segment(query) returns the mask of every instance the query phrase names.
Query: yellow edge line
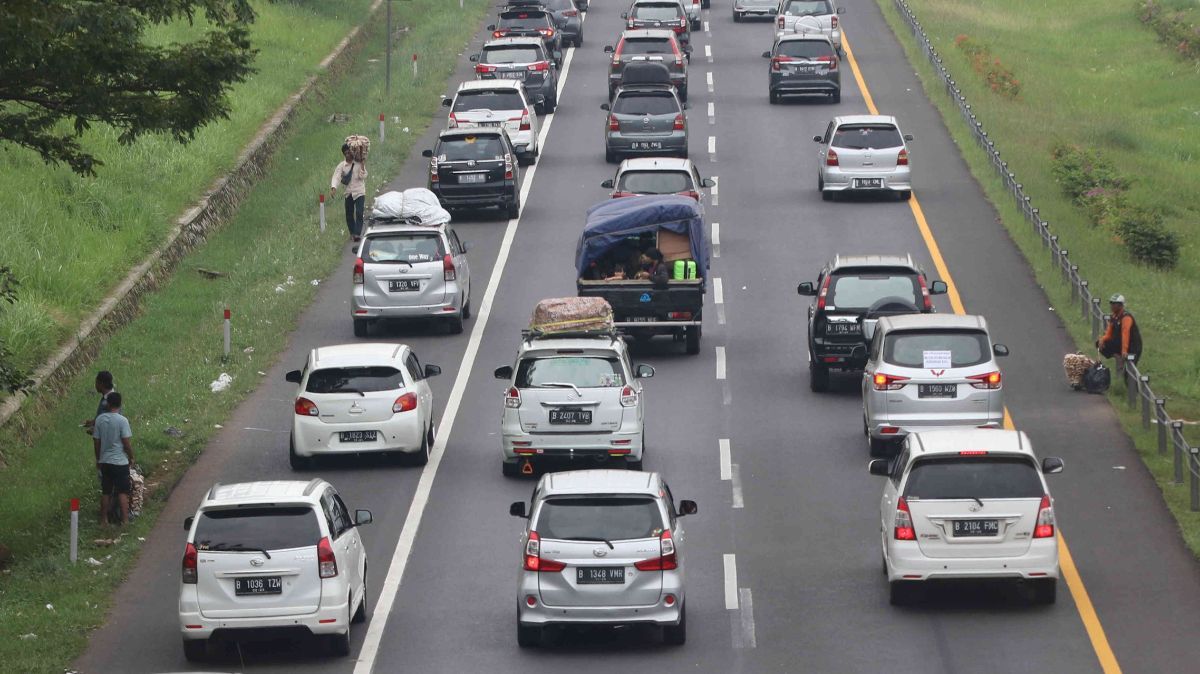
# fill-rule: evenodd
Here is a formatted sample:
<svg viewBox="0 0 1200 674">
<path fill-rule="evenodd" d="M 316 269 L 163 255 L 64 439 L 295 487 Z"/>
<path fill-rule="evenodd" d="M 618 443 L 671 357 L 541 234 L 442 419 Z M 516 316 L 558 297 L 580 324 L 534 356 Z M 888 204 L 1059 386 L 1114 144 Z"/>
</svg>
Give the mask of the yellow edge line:
<svg viewBox="0 0 1200 674">
<path fill-rule="evenodd" d="M 1060 529 L 1058 540 L 1061 570 L 1102 670 L 1107 674 L 1118 674 L 1122 671 L 1112 650 L 1101 622 L 1097 614 Z M 948 285 L 948 296 L 955 314 L 966 314 L 965 307 L 916 196 L 915 192 L 908 202 L 918 227 L 939 275 Z M 870 114 L 879 114 L 848 40 L 843 30 L 843 48 L 853 74 Z M 1006 407 L 1003 426 L 1011 431 L 1016 428 Z"/>
</svg>

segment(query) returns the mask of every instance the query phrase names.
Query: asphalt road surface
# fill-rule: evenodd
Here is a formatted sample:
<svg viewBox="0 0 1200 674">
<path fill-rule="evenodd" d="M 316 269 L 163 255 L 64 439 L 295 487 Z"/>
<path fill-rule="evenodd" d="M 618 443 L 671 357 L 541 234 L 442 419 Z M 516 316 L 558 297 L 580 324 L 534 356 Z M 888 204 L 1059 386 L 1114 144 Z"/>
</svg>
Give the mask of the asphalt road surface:
<svg viewBox="0 0 1200 674">
<path fill-rule="evenodd" d="M 300 321 L 288 350 L 178 486 L 106 621 L 75 666 L 84 673 L 188 671 L 323 672 L 614 672 L 991 672 L 1195 672 L 1200 630 L 1200 568 L 1183 544 L 1161 496 L 1103 398 L 1070 393 L 1062 381 L 1060 355 L 1074 349 L 1022 258 L 976 185 L 874 2 L 851 3 L 841 21 L 873 101 L 917 138 L 911 145 L 916 198 L 966 311 L 987 316 L 995 339 L 1013 350 L 1003 363 L 1009 408 L 1016 426 L 1029 433 L 1039 454 L 1065 457 L 1067 472 L 1049 479 L 1077 583 L 1060 582 L 1058 604 L 1031 607 L 1017 591 L 985 585 L 936 592 L 920 607 L 891 608 L 880 568 L 877 509 L 882 483 L 867 473 L 857 378 L 839 378 L 828 395 L 808 392 L 803 320 L 808 301 L 793 290 L 836 253 L 911 253 L 938 279 L 937 266 L 910 204 L 889 199 L 823 203 L 816 190 L 816 135 L 835 114 L 865 113 L 868 105 L 845 60 L 842 102 L 767 103 L 765 59 L 773 32 L 770 23 L 733 24 L 728 0 L 715 0 L 704 29 L 693 33 L 689 120 L 691 157 L 719 183 L 707 206 L 715 253 L 701 355 L 690 357 L 667 338 L 637 347 L 635 361 L 655 365 L 658 375 L 647 382 L 647 469 L 664 472 L 677 497 L 697 500 L 700 514 L 689 520 L 689 639 L 685 647 L 662 646 L 654 635 L 636 630 L 573 631 L 549 649 L 517 648 L 514 605 L 521 522 L 507 515 L 509 502 L 528 498 L 534 481 L 501 477 L 498 430 L 503 386 L 490 373 L 510 361 L 536 300 L 574 293 L 573 252 L 585 209 L 608 194 L 598 184 L 615 172 L 603 159 L 602 131 L 608 58 L 601 49 L 619 34 L 623 0 L 593 0 L 585 25 L 585 45 L 570 55 L 557 113 L 543 120 L 545 139 L 537 171 L 525 170 L 527 197 L 520 220 L 509 222 L 487 213 L 455 223 L 471 250 L 475 315 L 462 336 L 423 326 L 394 326 L 373 339 L 408 342 L 425 361 L 445 368 L 433 382 L 441 426 L 433 460 L 424 470 L 371 461 L 325 463 L 317 473 L 336 485 L 350 506 L 373 509 L 376 523 L 363 531 L 368 551 L 371 618 L 353 634 L 353 658 L 332 658 L 313 645 L 278 643 L 247 644 L 199 667 L 184 661 L 175 613 L 184 520 L 212 482 L 291 478 L 286 455 L 293 387 L 282 379 L 315 346 L 353 341 L 348 306 L 351 254 Z M 424 186 L 426 165 L 419 155 L 441 128 L 435 123 L 393 186 Z M 456 79 L 472 76 L 464 54 Z M 954 310 L 946 297 L 938 297 L 938 311 Z"/>
</svg>

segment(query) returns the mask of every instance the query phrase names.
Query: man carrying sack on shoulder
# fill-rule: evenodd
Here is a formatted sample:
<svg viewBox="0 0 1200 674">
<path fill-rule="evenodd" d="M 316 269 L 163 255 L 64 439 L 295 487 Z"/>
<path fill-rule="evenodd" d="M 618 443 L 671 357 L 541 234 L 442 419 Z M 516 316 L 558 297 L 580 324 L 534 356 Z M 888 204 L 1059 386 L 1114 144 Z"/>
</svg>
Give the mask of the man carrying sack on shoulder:
<svg viewBox="0 0 1200 674">
<path fill-rule="evenodd" d="M 335 196 L 339 184 L 345 188 L 345 211 L 347 226 L 353 241 L 357 243 L 360 239 L 363 226 L 365 199 L 365 180 L 368 175 L 365 164 L 365 157 L 356 156 L 349 144 L 343 144 L 342 149 L 344 159 L 335 167 L 330 184 L 330 197 Z"/>
<path fill-rule="evenodd" d="M 1122 370 L 1129 356 L 1133 356 L 1133 363 L 1138 363 L 1142 349 L 1142 341 L 1139 328 L 1132 314 L 1125 310 L 1125 297 L 1119 293 L 1110 298 L 1111 315 L 1105 332 L 1096 343 L 1101 357 L 1118 359 L 1117 368 Z"/>
</svg>

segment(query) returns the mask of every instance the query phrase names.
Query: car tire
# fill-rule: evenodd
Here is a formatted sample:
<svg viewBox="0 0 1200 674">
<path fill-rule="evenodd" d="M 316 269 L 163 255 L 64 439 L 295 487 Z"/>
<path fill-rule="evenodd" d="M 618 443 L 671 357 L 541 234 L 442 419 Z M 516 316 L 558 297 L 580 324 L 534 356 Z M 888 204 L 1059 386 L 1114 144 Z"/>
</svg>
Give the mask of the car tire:
<svg viewBox="0 0 1200 674">
<path fill-rule="evenodd" d="M 770 90 L 769 95 L 769 104 L 779 104 L 781 99 L 778 93 Z"/>
<path fill-rule="evenodd" d="M 500 472 L 506 477 L 518 477 L 521 473 L 521 461 L 500 461 Z"/>
<path fill-rule="evenodd" d="M 663 640 L 665 644 L 678 646 L 686 644 L 686 604 L 680 608 L 680 619 L 678 625 L 668 625 L 663 627 Z"/>
<path fill-rule="evenodd" d="M 633 471 L 642 471 L 643 465 L 644 456 L 636 460 L 632 459 L 625 459 L 625 469 Z"/>
<path fill-rule="evenodd" d="M 891 442 L 887 440 L 882 440 L 872 437 L 868 437 L 870 457 L 879 458 L 888 456 L 891 450 Z"/>
<path fill-rule="evenodd" d="M 620 160 L 618 155 L 607 148 L 606 147 L 605 154 L 605 158 L 607 163 L 611 164 L 620 162 Z"/>
<path fill-rule="evenodd" d="M 741 22 L 742 18 L 740 14 L 735 11 L 734 13 L 733 11 L 733 21 L 736 22 Z"/>
<path fill-rule="evenodd" d="M 542 106 L 542 110 L 543 114 L 548 114 L 552 113 L 556 110 L 557 106 L 557 101 L 556 97 L 552 99 L 544 100 Z"/>
<path fill-rule="evenodd" d="M 515 195 L 509 203 L 507 207 L 507 215 L 509 219 L 516 219 L 520 214 L 521 206 L 519 200 L 519 195 Z"/>
<path fill-rule="evenodd" d="M 702 334 L 702 327 L 698 325 L 686 328 L 686 353 L 689 355 L 697 355 L 700 351 L 700 345 Z"/>
<path fill-rule="evenodd" d="M 351 620 L 352 623 L 361 624 L 365 622 L 367 617 L 367 577 L 364 569 L 364 574 L 361 601 Z"/>
<path fill-rule="evenodd" d="M 471 299 L 469 289 L 463 301 L 462 315 L 464 320 L 470 319 L 472 314 L 471 309 Z"/>
<path fill-rule="evenodd" d="M 1057 588 L 1057 579 L 1042 579 L 1040 580 L 1032 581 L 1033 599 L 1035 603 L 1043 605 L 1051 605 L 1056 602 Z"/>
<path fill-rule="evenodd" d="M 830 95 L 830 102 L 834 104 L 838 104 L 841 100 L 841 95 L 839 90 Z"/>
<path fill-rule="evenodd" d="M 208 653 L 208 645 L 209 641 L 206 639 L 196 639 L 194 640 L 183 640 L 182 644 L 185 658 L 188 662 L 201 662 L 207 659 Z"/>
<path fill-rule="evenodd" d="M 910 581 L 893 581 L 889 583 L 889 603 L 894 606 L 904 606 L 913 603 L 918 597 L 920 589 L 917 584 Z"/>
<path fill-rule="evenodd" d="M 911 190 L 904 190 L 899 192 L 899 199 L 903 201 L 909 201 L 911 198 Z"/>
<path fill-rule="evenodd" d="M 304 457 L 297 454 L 295 450 L 293 438 L 289 438 L 289 464 L 293 471 L 303 471 L 311 469 L 313 460 L 311 457 Z"/>
<path fill-rule="evenodd" d="M 450 334 L 462 334 L 464 330 L 463 317 L 461 314 L 458 316 L 452 317 L 448 319 L 448 329 Z"/>
<path fill-rule="evenodd" d="M 529 648 L 539 646 L 542 640 L 542 628 L 539 626 L 527 626 L 517 621 L 517 642 L 519 647 L 524 648 Z"/>
<path fill-rule="evenodd" d="M 831 191 L 825 191 L 822 186 L 821 191 L 821 195 L 823 200 L 829 202 L 834 201 L 834 193 Z"/>
<path fill-rule="evenodd" d="M 809 372 L 810 386 L 810 391 L 820 393 L 829 391 L 829 380 L 830 376 L 829 369 L 822 365 L 810 362 Z"/>
<path fill-rule="evenodd" d="M 701 30 L 702 26 L 701 22 L 698 18 L 697 20 L 691 20 L 690 31 L 697 31 Z"/>
<path fill-rule="evenodd" d="M 336 634 L 328 636 L 328 646 L 332 655 L 343 657 L 351 655 L 351 612 L 348 605 L 347 610 L 346 630 L 344 634 Z"/>
<path fill-rule="evenodd" d="M 411 465 L 418 466 L 424 466 L 428 463 L 431 446 L 430 438 L 431 434 L 428 428 L 422 440 L 421 449 L 409 457 Z"/>
<path fill-rule="evenodd" d="M 355 337 L 360 338 L 365 338 L 369 337 L 370 329 L 370 321 L 363 319 L 353 319 L 353 332 Z"/>
</svg>

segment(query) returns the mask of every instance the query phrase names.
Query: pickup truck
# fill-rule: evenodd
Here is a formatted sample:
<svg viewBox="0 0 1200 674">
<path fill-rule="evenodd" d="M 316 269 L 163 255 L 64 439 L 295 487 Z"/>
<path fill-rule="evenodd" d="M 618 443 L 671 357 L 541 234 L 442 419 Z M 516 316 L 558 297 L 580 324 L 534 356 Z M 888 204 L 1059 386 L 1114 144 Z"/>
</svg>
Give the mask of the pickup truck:
<svg viewBox="0 0 1200 674">
<path fill-rule="evenodd" d="M 632 197 L 602 202 L 588 210 L 586 224 L 577 245 L 576 262 L 578 296 L 602 297 L 612 306 L 615 327 L 637 339 L 648 339 L 656 335 L 668 334 L 685 343 L 687 354 L 699 354 L 702 329 L 702 317 L 709 259 L 709 245 L 700 207 L 695 200 L 680 195 L 656 195 Z M 597 278 L 596 267 L 617 251 L 644 251 L 656 247 L 663 253 L 670 278 L 664 283 L 647 279 Z M 684 273 L 672 273 L 679 261 Z"/>
</svg>

